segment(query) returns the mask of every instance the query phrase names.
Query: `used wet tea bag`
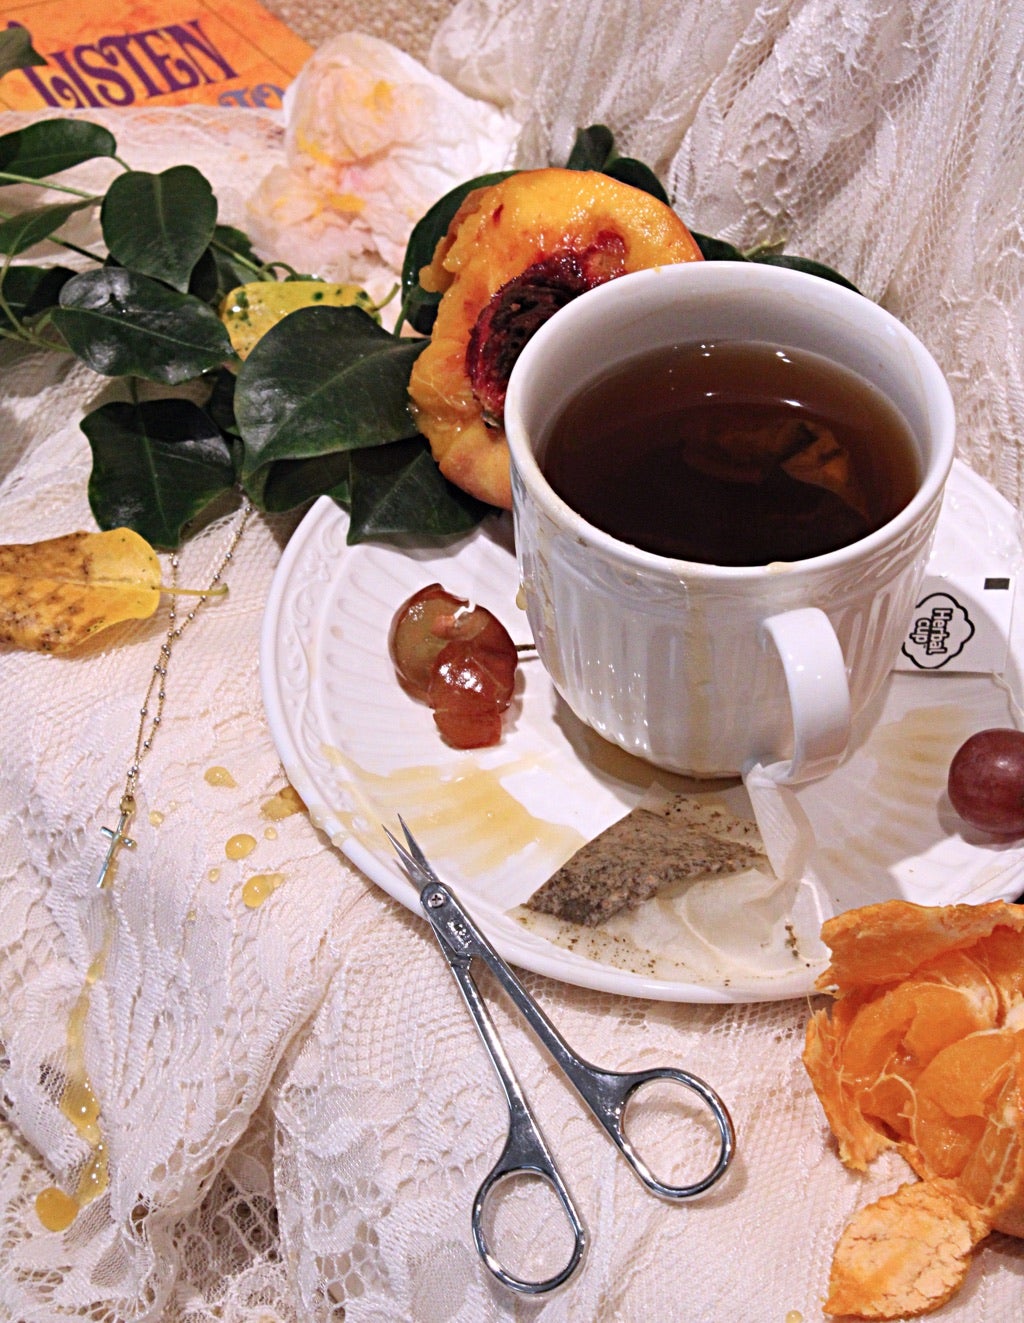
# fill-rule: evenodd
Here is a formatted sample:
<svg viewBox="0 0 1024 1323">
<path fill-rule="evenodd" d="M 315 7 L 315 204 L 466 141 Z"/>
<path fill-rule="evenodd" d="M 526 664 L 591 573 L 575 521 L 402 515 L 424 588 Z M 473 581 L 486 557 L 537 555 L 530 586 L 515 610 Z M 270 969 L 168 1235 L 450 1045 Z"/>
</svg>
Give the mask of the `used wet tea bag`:
<svg viewBox="0 0 1024 1323">
<path fill-rule="evenodd" d="M 598 925 L 623 909 L 632 909 L 672 885 L 702 877 L 732 875 L 755 867 L 770 873 L 770 865 L 756 824 L 731 812 L 720 800 L 708 795 L 669 794 L 656 786 L 636 808 L 582 847 L 535 892 L 525 907 L 570 922 L 591 926 Z"/>
</svg>

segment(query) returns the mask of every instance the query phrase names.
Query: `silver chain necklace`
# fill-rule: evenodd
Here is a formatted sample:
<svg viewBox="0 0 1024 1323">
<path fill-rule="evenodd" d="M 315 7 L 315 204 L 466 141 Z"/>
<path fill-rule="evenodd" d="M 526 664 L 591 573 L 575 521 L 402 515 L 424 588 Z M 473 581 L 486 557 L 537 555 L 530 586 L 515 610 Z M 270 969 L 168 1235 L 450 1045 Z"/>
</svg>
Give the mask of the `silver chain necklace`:
<svg viewBox="0 0 1024 1323">
<path fill-rule="evenodd" d="M 116 827 L 101 826 L 100 831 L 107 839 L 108 845 L 94 885 L 100 889 L 110 887 L 112 871 L 120 847 L 134 848 L 136 842 L 126 833 L 134 814 L 141 762 L 151 746 L 162 721 L 166 695 L 166 680 L 174 649 L 186 629 L 221 586 L 222 577 L 231 561 L 253 512 L 252 504 L 246 499 L 236 519 L 225 550 L 221 555 L 207 587 L 196 597 L 194 606 L 179 617 L 177 602 L 179 558 L 177 552 L 170 557 L 171 576 L 168 626 L 143 699 L 132 761 L 128 768 L 119 805 L 119 818 Z"/>
</svg>

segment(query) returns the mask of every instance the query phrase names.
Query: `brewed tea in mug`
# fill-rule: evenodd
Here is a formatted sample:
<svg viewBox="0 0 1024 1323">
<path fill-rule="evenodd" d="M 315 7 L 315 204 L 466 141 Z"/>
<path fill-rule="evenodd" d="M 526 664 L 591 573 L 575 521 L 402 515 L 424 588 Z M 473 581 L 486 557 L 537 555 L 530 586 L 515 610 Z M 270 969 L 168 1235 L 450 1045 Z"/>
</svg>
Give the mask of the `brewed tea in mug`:
<svg viewBox="0 0 1024 1323">
<path fill-rule="evenodd" d="M 763 264 L 707 261 L 675 264 L 623 275 L 583 294 L 558 311 L 528 342 L 511 371 L 504 424 L 510 451 L 516 552 L 528 622 L 541 660 L 567 709 L 599 735 L 664 770 L 702 777 L 734 776 L 760 763 L 778 781 L 796 783 L 834 770 L 848 747 L 852 719 L 864 711 L 892 669 L 925 569 L 954 449 L 955 417 L 951 393 L 938 365 L 908 327 L 864 296 L 818 276 Z M 659 469 L 644 468 L 665 434 L 665 357 L 693 407 L 680 410 L 670 392 L 668 437 L 678 453 Z M 807 489 L 788 507 L 777 499 L 753 505 L 750 490 L 778 470 Z M 567 479 L 555 473 L 558 448 L 583 448 Z M 727 416 L 701 423 L 718 395 Z M 825 517 L 807 517 L 802 501 L 825 509 Z M 688 467 L 681 482 L 674 476 L 681 455 Z M 605 506 L 586 508 L 594 490 Z"/>
<path fill-rule="evenodd" d="M 886 524 L 910 502 L 921 483 L 916 448 L 909 424 L 888 397 L 859 375 L 812 352 L 765 342 L 722 341 L 664 346 L 624 362 L 572 396 L 551 423 L 537 448 L 541 469 L 554 491 L 591 525 L 651 553 L 712 565 L 751 566 L 805 560 L 856 542 Z"/>
</svg>

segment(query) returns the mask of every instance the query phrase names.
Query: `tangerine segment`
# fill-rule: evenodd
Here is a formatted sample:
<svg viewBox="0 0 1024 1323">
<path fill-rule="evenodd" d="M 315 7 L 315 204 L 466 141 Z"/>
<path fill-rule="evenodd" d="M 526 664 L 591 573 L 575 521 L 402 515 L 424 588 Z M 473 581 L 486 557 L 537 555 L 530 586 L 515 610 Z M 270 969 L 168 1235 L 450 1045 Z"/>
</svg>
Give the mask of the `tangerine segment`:
<svg viewBox="0 0 1024 1323">
<path fill-rule="evenodd" d="M 981 1138 L 960 1174 L 959 1183 L 966 1196 L 988 1211 L 993 1229 L 1024 1238 L 1024 1032 L 1014 1033 L 1014 1060 L 1002 1087 L 989 1098 L 987 1123 Z"/>
<path fill-rule="evenodd" d="M 961 1194 L 955 1182 L 938 1179 L 907 1184 L 856 1213 L 842 1233 L 833 1260 L 825 1313 L 869 1319 L 891 1319 L 928 1313 L 948 1301 L 962 1285 L 970 1265 L 971 1250 L 988 1234 L 989 1224 L 976 1207 Z"/>
<path fill-rule="evenodd" d="M 901 1078 L 885 1069 L 889 1060 L 888 1053 L 875 1069 L 873 1081 L 864 1073 L 851 1077 L 844 1062 L 845 1047 L 863 1003 L 854 998 L 850 1003 L 838 1002 L 830 1014 L 825 1009 L 815 1012 L 807 1027 L 803 1057 L 804 1064 L 839 1147 L 839 1155 L 844 1164 L 856 1170 L 865 1170 L 869 1163 L 896 1142 L 892 1133 L 891 1116 L 897 1115 L 910 1086 L 891 1088 L 892 1082 Z M 877 1115 L 879 1086 L 884 1079 L 890 1083 L 890 1123 L 879 1124 Z"/>
<path fill-rule="evenodd" d="M 870 1078 L 876 1073 L 879 1057 L 898 1053 L 912 1069 L 928 1063 L 950 1040 L 994 1025 L 999 1002 L 976 966 L 971 966 L 981 986 L 964 986 L 961 981 L 963 971 L 952 967 L 947 978 L 942 976 L 943 971 L 924 970 L 920 979 L 899 984 L 861 1005 L 849 1028 L 844 1057 L 845 1072 L 855 1078 Z"/>
<path fill-rule="evenodd" d="M 827 1011 L 816 1012 L 807 1029 L 804 1062 L 837 1140 L 843 1162 L 860 1171 L 883 1150 L 897 1143 L 917 1170 L 920 1166 L 912 1149 L 919 1106 L 916 1087 L 922 1074 L 950 1042 L 996 1026 L 1001 1004 L 983 968 L 965 955 L 954 951 L 945 959 L 928 963 L 915 978 L 890 987 L 878 986 L 848 991 Z M 924 1164 L 925 1174 L 949 1174 L 944 1164 L 936 1169 Z"/>
<path fill-rule="evenodd" d="M 586 290 L 627 272 L 702 258 L 696 242 L 671 208 L 647 193 L 597 172 L 553 168 L 519 172 L 496 184 L 472 192 L 464 201 L 419 280 L 425 289 L 443 292 L 430 342 L 413 367 L 409 387 L 414 416 L 446 478 L 479 498 L 504 509 L 512 506 L 508 454 L 502 422 L 505 387 L 517 356 L 534 331 L 567 302 Z"/>
<path fill-rule="evenodd" d="M 1024 1006 L 1024 963 L 1021 959 L 1021 943 L 1017 930 L 999 927 L 985 940 L 983 948 L 975 953 L 975 959 L 984 967 L 1000 999 L 1002 1013 L 1005 1017 L 1016 1006 L 1018 1018 L 1021 1014 L 1020 1007 Z M 1015 907 L 1015 915 L 1020 907 Z"/>
</svg>

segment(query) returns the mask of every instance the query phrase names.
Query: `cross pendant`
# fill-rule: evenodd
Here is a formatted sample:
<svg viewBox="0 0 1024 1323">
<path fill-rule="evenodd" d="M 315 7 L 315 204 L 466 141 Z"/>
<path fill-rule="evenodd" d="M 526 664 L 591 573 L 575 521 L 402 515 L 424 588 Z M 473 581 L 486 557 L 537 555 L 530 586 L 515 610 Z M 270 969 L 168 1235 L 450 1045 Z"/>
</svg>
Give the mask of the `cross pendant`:
<svg viewBox="0 0 1024 1323">
<path fill-rule="evenodd" d="M 127 796 L 121 800 L 119 821 L 116 828 L 100 827 L 101 833 L 108 838 L 109 844 L 96 881 L 96 888 L 106 887 L 107 877 L 117 850 L 122 845 L 128 848 L 134 848 L 136 842 L 125 834 L 125 829 L 134 811 L 134 800 Z"/>
</svg>

